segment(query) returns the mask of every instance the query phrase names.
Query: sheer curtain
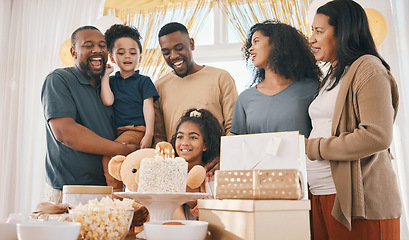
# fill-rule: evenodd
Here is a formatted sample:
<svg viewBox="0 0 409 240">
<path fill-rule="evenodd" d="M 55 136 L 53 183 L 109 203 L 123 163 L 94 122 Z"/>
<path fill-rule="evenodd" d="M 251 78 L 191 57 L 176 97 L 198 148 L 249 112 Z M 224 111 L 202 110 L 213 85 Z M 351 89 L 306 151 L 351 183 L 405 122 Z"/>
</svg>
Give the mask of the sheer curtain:
<svg viewBox="0 0 409 240">
<path fill-rule="evenodd" d="M 296 28 L 308 36 L 310 32 L 310 27 L 307 21 L 307 13 L 309 0 L 277 0 L 273 1 L 265 0 L 260 0 L 256 1 L 252 0 L 220 0 L 218 3 L 224 15 L 231 23 L 237 32 L 242 42 L 245 42 L 247 36 L 247 32 L 255 23 L 262 22 L 269 19 L 274 19 L 290 25 Z"/>
<path fill-rule="evenodd" d="M 409 180 L 409 162 L 407 161 L 409 154 L 409 124 L 409 77 L 407 71 L 409 64 L 409 18 L 408 14 L 409 8 L 409 2 L 406 0 L 391 0 L 390 2 L 391 14 L 388 16 L 393 24 L 389 24 L 389 26 L 395 34 L 392 37 L 390 45 L 395 47 L 395 60 L 392 66 L 392 71 L 399 84 L 400 94 L 400 107 L 394 134 L 395 135 L 394 150 L 397 161 L 394 161 L 395 167 L 400 185 L 401 194 L 403 203 L 403 213 L 401 227 L 401 239 L 409 239 L 409 190 L 408 186 Z"/>
<path fill-rule="evenodd" d="M 2 52 L 0 60 L 0 108 L 1 112 L 0 129 L 0 219 L 6 217 L 13 212 L 19 212 L 28 213 L 34 210 L 36 204 L 42 200 L 45 174 L 44 166 L 45 152 L 45 126 L 40 99 L 41 87 L 46 75 L 54 69 L 63 66 L 59 56 L 59 50 L 61 45 L 78 26 L 91 24 L 103 14 L 104 0 L 71 0 L 67 1 L 57 0 L 1 0 L 0 16 L 1 20 L 0 27 Z"/>
</svg>

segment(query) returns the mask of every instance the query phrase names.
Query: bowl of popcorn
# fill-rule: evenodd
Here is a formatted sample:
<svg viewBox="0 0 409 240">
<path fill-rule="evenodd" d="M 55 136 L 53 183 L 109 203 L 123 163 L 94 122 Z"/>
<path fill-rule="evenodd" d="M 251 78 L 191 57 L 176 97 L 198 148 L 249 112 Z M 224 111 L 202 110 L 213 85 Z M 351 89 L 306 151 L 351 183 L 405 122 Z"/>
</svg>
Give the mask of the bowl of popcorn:
<svg viewBox="0 0 409 240">
<path fill-rule="evenodd" d="M 117 199 L 113 200 L 108 197 L 104 197 L 100 201 L 96 199 L 88 201 L 88 203 L 83 205 L 81 204 L 77 205 L 72 212 L 73 221 L 81 223 L 80 235 L 83 239 L 92 240 L 115 239 L 121 240 L 125 239 L 131 224 L 134 210 L 132 206 L 133 200 L 128 199 L 124 199 L 121 201 Z"/>
<path fill-rule="evenodd" d="M 197 240 L 203 240 L 206 238 L 208 227 L 208 223 L 203 221 L 187 220 L 168 220 L 164 221 L 153 221 L 144 223 L 144 228 L 147 240 L 164 240 L 162 239 L 171 240 L 178 240 L 182 239 Z"/>
</svg>

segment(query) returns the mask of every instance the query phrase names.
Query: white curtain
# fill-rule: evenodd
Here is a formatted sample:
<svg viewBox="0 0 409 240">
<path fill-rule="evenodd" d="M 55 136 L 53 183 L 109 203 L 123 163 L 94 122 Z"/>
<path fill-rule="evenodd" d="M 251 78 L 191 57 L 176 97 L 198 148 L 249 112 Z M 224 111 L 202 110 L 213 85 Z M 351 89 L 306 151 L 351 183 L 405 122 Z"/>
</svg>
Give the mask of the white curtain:
<svg viewBox="0 0 409 240">
<path fill-rule="evenodd" d="M 103 15 L 104 0 L 29 0 L 1 0 L 0 5 L 0 42 L 2 50 L 0 61 L 0 108 L 1 112 L 0 129 L 0 219 L 7 217 L 9 213 L 16 212 L 29 213 L 34 210 L 36 204 L 43 199 L 45 179 L 45 124 L 40 99 L 41 88 L 46 75 L 54 69 L 60 67 L 64 67 L 59 57 L 59 50 L 61 45 L 77 27 L 91 24 Z"/>
<path fill-rule="evenodd" d="M 391 20 L 389 26 L 394 35 L 389 43 L 395 50 L 394 59 L 392 67 L 392 71 L 399 84 L 400 94 L 400 107 L 398 117 L 395 126 L 394 134 L 395 138 L 393 148 L 396 158 L 395 165 L 395 169 L 397 173 L 400 186 L 402 202 L 404 203 L 403 208 L 403 214 L 401 222 L 401 239 L 409 239 L 409 190 L 408 186 L 409 180 L 409 164 L 408 160 L 409 152 L 409 124 L 409 77 L 408 73 L 409 61 L 409 15 L 407 14 L 409 10 L 409 2 L 406 0 L 395 0 L 390 2 L 391 15 L 387 17 Z"/>
</svg>

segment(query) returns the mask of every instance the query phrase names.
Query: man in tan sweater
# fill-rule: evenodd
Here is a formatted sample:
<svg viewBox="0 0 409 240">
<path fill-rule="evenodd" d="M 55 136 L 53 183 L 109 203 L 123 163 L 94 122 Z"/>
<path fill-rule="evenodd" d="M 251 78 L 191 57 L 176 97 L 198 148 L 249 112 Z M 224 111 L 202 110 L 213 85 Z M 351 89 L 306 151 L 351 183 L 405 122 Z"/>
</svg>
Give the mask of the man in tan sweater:
<svg viewBox="0 0 409 240">
<path fill-rule="evenodd" d="M 155 110 L 155 128 L 154 135 L 155 143 L 162 141 L 169 141 L 175 132 L 177 123 L 180 118 L 185 111 L 191 108 L 203 108 L 208 110 L 218 119 L 226 134 L 230 132 L 234 107 L 238 95 L 234 80 L 227 71 L 209 66 L 198 65 L 193 59 L 192 52 L 195 48 L 194 39 L 189 37 L 188 30 L 184 25 L 175 22 L 171 22 L 162 27 L 158 35 L 162 53 L 165 61 L 174 70 L 158 80 L 154 82 L 160 97 L 154 104 Z M 218 159 L 214 160 L 211 165 L 218 163 Z"/>
<path fill-rule="evenodd" d="M 157 80 L 155 84 L 160 97 L 155 104 L 155 143 L 162 141 L 169 141 L 174 133 L 178 121 L 186 109 L 195 108 L 203 108 L 208 110 L 218 119 L 226 134 L 230 131 L 234 106 L 238 95 L 234 80 L 227 71 L 209 66 L 201 66 L 194 62 L 192 52 L 195 47 L 193 38 L 190 38 L 186 27 L 180 23 L 172 22 L 163 26 L 159 33 L 159 41 L 164 59 L 167 63 L 174 71 Z"/>
</svg>

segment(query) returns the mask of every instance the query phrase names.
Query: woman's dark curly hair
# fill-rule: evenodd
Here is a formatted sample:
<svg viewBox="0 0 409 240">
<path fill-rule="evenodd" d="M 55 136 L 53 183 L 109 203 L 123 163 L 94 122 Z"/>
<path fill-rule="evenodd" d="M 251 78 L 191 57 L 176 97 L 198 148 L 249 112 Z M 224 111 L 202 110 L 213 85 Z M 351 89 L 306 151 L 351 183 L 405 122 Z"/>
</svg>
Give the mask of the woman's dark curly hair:
<svg viewBox="0 0 409 240">
<path fill-rule="evenodd" d="M 192 122 L 197 124 L 200 126 L 200 130 L 203 136 L 204 143 L 207 150 L 203 152 L 202 159 L 203 166 L 216 157 L 220 155 L 220 144 L 221 136 L 225 134 L 219 122 L 215 116 L 212 113 L 205 109 L 188 109 L 180 119 L 176 128 L 176 132 L 171 139 L 171 143 L 174 148 L 176 153 L 175 144 L 178 130 L 182 123 L 187 122 Z"/>
<path fill-rule="evenodd" d="M 246 42 L 243 48 L 244 56 L 248 64 L 249 65 L 251 55 L 249 50 L 252 45 L 252 39 L 253 35 L 256 31 L 260 31 L 264 36 L 269 37 L 269 42 L 272 48 L 268 58 L 268 68 L 275 71 L 275 73 L 279 74 L 295 81 L 302 79 L 309 78 L 319 79 L 321 77 L 322 73 L 315 59 L 307 39 L 301 32 L 289 25 L 273 20 L 268 20 L 261 23 L 257 23 L 250 28 Z M 265 77 L 265 68 L 253 68 L 253 81 L 250 86 L 254 86 L 263 81 Z"/>
<path fill-rule="evenodd" d="M 115 41 L 120 38 L 127 37 L 128 37 L 136 41 L 138 45 L 140 52 L 141 55 L 142 51 L 142 46 L 141 41 L 140 43 L 141 37 L 139 31 L 134 27 L 127 26 L 122 24 L 113 24 L 105 33 L 105 38 L 107 46 L 108 51 L 111 55 L 112 53 Z"/>
</svg>

